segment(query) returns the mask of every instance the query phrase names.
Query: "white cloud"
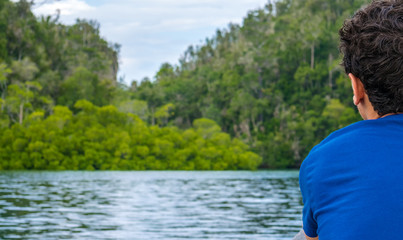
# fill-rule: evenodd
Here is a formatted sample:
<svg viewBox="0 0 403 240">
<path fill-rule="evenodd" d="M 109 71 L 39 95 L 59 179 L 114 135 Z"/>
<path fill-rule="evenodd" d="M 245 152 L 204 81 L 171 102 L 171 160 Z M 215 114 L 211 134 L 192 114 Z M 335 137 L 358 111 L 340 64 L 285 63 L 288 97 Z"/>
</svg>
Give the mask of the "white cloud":
<svg viewBox="0 0 403 240">
<path fill-rule="evenodd" d="M 61 1 L 53 2 L 46 4 L 40 5 L 39 7 L 35 8 L 34 7 L 34 12 L 39 15 L 51 15 L 55 14 L 57 10 L 61 10 L 60 11 L 61 16 L 80 16 L 89 11 L 95 10 L 95 8 L 88 5 L 85 1 L 81 0 L 65 0 Z"/>
<path fill-rule="evenodd" d="M 96 20 L 101 24 L 101 35 L 110 41 L 122 44 L 120 74 L 125 75 L 128 82 L 134 79 L 139 80 L 146 76 L 153 77 L 162 63 L 167 61 L 174 64 L 189 45 L 199 44 L 201 40 L 214 35 L 216 29 L 225 27 L 230 23 L 240 23 L 248 11 L 264 6 L 269 0 L 146 0 L 116 0 L 112 1 L 104 0 L 60 0 L 39 7 L 33 10 L 37 15 L 46 14 L 53 15 L 57 8 L 61 10 L 60 20 L 67 24 L 73 24 L 77 18 L 82 18 Z"/>
</svg>

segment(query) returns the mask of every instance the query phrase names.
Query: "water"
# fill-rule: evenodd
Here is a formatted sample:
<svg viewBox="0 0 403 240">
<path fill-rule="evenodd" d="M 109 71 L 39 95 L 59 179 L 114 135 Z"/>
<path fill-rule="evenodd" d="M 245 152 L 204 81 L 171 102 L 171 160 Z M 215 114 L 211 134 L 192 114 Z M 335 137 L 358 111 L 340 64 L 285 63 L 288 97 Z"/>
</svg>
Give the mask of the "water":
<svg viewBox="0 0 403 240">
<path fill-rule="evenodd" d="M 277 239 L 291 239 L 301 229 L 301 200 L 298 184 L 298 173 L 294 171 L 281 172 L 277 171 L 240 172 L 174 172 L 165 171 L 161 172 L 0 172 L 0 239 Z"/>
</svg>

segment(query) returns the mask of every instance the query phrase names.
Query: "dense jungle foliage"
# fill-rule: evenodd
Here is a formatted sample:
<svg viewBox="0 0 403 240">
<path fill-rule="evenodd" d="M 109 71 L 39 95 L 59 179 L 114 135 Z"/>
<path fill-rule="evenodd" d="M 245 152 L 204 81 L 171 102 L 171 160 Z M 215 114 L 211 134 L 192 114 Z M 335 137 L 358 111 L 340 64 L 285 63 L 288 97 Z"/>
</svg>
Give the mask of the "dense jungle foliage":
<svg viewBox="0 0 403 240">
<path fill-rule="evenodd" d="M 250 11 L 244 19 L 241 26 L 230 24 L 227 29 L 217 31 L 214 37 L 207 39 L 203 45 L 189 47 L 182 57 L 178 66 L 163 64 L 155 77 L 154 81 L 143 80 L 139 86 L 133 85 L 134 98 L 147 102 L 149 111 L 154 112 L 167 103 L 173 104 L 175 112 L 164 124 L 172 124 L 184 129 L 190 127 L 193 120 L 202 117 L 214 120 L 230 135 L 241 139 L 263 158 L 261 168 L 297 168 L 311 148 L 333 131 L 361 119 L 352 103 L 352 94 L 350 82 L 340 65 L 338 32 L 344 20 L 370 0 L 279 0 L 272 4 L 268 3 L 264 8 Z M 151 114 L 151 122 L 155 121 Z"/>
<path fill-rule="evenodd" d="M 2 167 L 8 169 L 91 170 L 97 169 L 104 170 L 162 170 L 166 169 L 175 170 L 223 170 L 256 169 L 261 160 L 258 155 L 247 151 L 248 146 L 241 141 L 235 138 L 231 140 L 229 135 L 222 132 L 220 128 L 214 121 L 207 119 L 199 119 L 194 121 L 193 127 L 182 132 L 175 127 L 165 127 L 149 126 L 136 115 L 119 112 L 116 107 L 110 105 L 101 107 L 95 106 L 87 100 L 80 100 L 73 106 L 80 111 L 74 115 L 66 106 L 55 106 L 51 115 L 44 119 L 44 112 L 34 112 L 21 124 L 15 124 L 9 129 L 3 130 L 0 136 Z"/>
<path fill-rule="evenodd" d="M 241 25 L 229 24 L 228 28 L 218 31 L 201 46 L 190 46 L 181 57 L 179 65 L 163 64 L 152 80 L 147 78 L 128 86 L 117 80 L 119 45 L 109 43 L 99 36 L 99 25 L 96 21 L 78 20 L 75 25 L 67 26 L 58 22 L 58 17 L 35 17 L 31 11 L 32 3 L 24 0 L 14 3 L 8 0 L 0 0 L 0 169 L 194 169 L 207 170 L 273 168 L 296 168 L 314 145 L 333 131 L 360 119 L 353 106 L 349 80 L 339 65 L 338 31 L 344 19 L 370 0 L 281 0 L 269 3 L 263 8 L 248 12 Z"/>
</svg>

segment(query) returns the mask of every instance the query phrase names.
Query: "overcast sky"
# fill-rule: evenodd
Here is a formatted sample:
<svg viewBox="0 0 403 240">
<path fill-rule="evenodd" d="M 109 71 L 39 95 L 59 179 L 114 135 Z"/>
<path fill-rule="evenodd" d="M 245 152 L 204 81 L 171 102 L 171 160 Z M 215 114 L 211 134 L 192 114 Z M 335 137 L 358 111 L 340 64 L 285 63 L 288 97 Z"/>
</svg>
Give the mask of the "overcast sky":
<svg viewBox="0 0 403 240">
<path fill-rule="evenodd" d="M 101 24 L 100 33 L 109 42 L 118 43 L 122 45 L 120 56 L 120 67 L 119 76 L 124 76 L 125 82 L 129 84 L 133 80 L 139 81 L 145 77 L 153 78 L 162 63 L 166 62 L 177 64 L 180 57 L 189 45 L 196 45 L 201 43 L 208 37 L 212 37 L 217 29 L 225 28 L 230 22 L 240 24 L 247 11 L 263 7 L 269 0 L 108 0 L 65 0 L 55 1 L 49 0 L 40 5 L 33 6 L 33 10 L 36 15 L 55 15 L 57 9 L 61 11 L 60 21 L 65 24 L 73 24 L 77 18 L 97 20 Z"/>
</svg>

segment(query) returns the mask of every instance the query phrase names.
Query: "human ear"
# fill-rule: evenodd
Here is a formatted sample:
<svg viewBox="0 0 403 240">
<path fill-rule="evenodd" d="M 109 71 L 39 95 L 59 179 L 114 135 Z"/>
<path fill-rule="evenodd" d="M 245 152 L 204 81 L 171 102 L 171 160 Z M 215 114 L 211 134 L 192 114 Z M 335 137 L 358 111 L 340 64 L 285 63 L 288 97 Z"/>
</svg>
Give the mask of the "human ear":
<svg viewBox="0 0 403 240">
<path fill-rule="evenodd" d="M 348 75 L 351 81 L 354 96 L 353 99 L 354 105 L 358 105 L 364 98 L 365 96 L 365 92 L 364 87 L 360 79 L 355 76 L 351 73 L 348 74 Z"/>
</svg>

